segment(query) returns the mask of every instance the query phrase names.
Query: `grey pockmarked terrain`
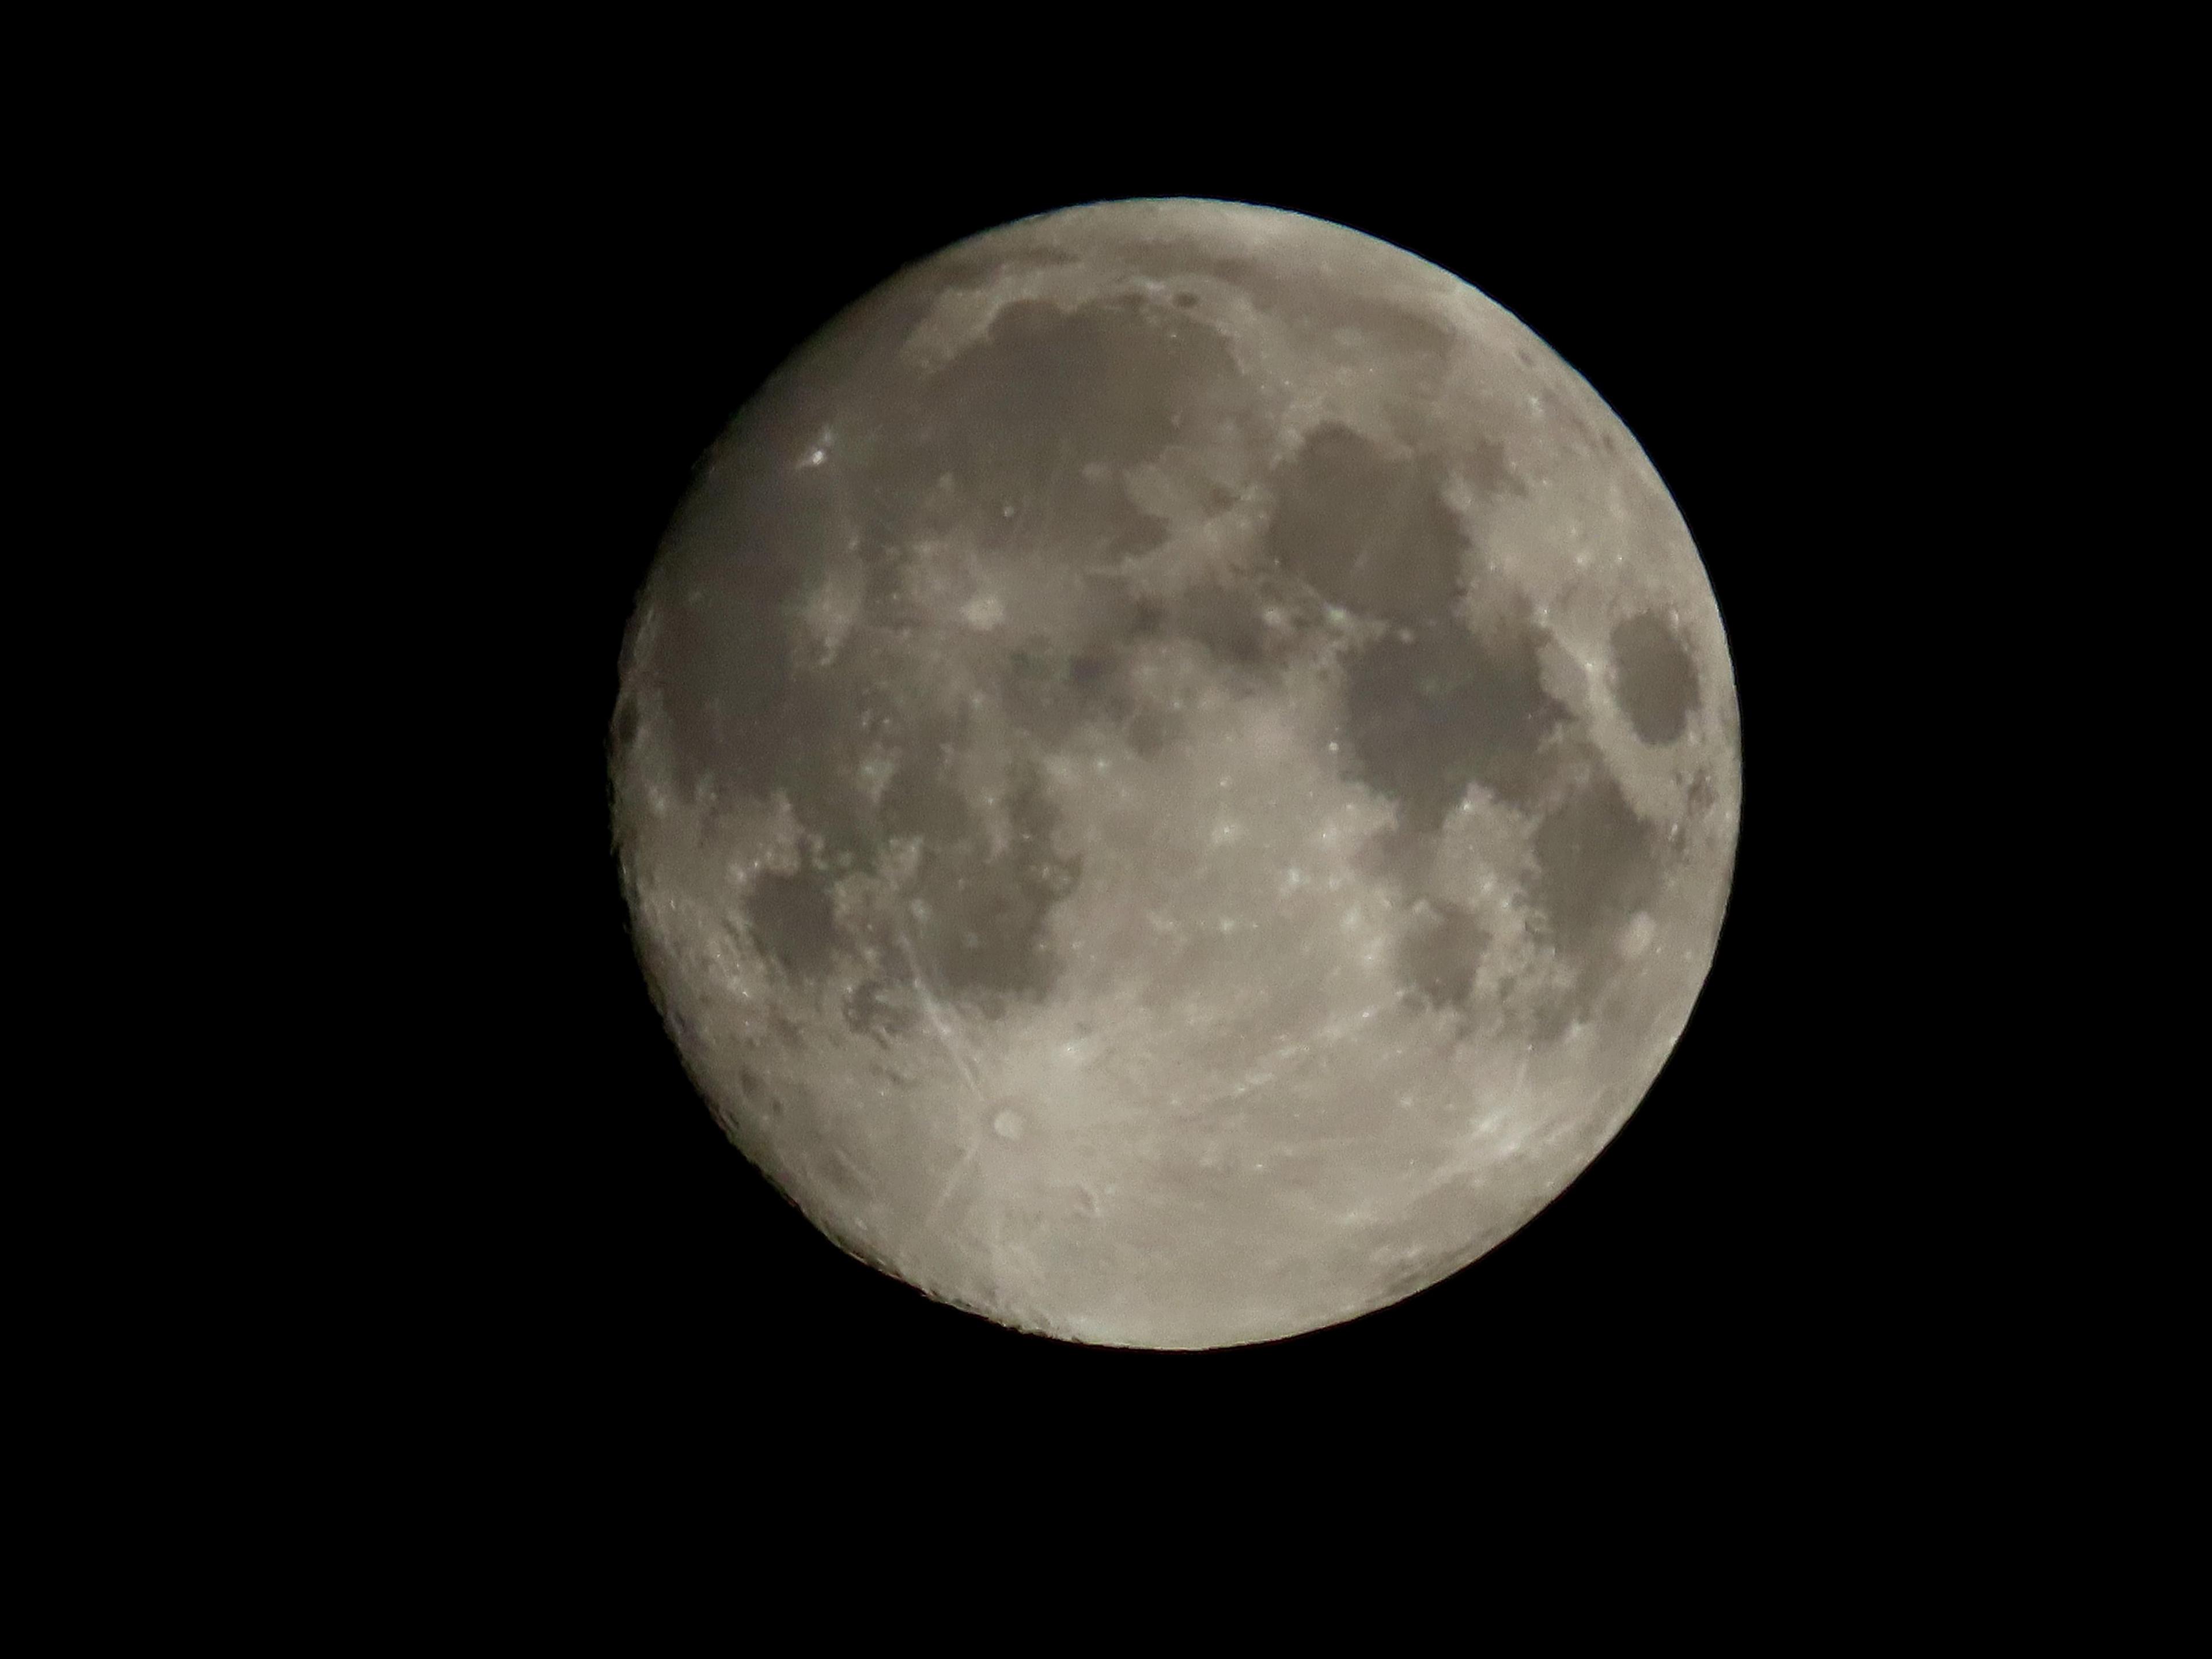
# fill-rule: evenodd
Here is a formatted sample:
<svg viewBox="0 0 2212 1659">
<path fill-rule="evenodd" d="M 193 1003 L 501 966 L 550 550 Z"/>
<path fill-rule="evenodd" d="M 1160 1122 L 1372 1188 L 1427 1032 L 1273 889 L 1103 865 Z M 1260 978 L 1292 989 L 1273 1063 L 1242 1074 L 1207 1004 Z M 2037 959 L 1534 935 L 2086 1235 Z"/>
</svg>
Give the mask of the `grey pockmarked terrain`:
<svg viewBox="0 0 2212 1659">
<path fill-rule="evenodd" d="M 1194 1348 L 1266 1340 L 1342 1321 L 1439 1280 L 1520 1226 L 1589 1162 L 1638 1102 L 1682 1030 L 1712 956 L 1733 862 L 1739 795 L 1735 696 L 1717 606 L 1681 519 L 1639 447 L 1588 386 L 1514 319 L 1454 276 L 1381 242 L 1302 216 L 1218 203 L 1145 201 L 1047 215 L 963 243 L 897 276 L 813 340 L 744 410 L 698 474 L 641 596 L 626 652 L 613 754 L 617 840 L 643 962 L 684 1058 L 733 1140 L 839 1244 L 939 1297 L 1017 1327 L 1092 1343 Z"/>
</svg>

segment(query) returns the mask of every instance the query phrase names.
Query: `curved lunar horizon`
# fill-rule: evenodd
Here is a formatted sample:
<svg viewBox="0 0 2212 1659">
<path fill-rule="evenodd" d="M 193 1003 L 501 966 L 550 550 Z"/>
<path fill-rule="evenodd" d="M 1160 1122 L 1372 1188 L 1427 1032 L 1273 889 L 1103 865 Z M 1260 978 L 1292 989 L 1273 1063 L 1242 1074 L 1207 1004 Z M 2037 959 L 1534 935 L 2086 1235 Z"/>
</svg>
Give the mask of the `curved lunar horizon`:
<svg viewBox="0 0 2212 1659">
<path fill-rule="evenodd" d="M 616 836 L 641 962 L 689 1069 L 733 1142 L 838 1245 L 941 1300 L 1015 1328 L 1087 1344 L 1195 1349 L 1266 1341 L 1347 1321 L 1443 1279 L 1520 1227 L 1589 1164 L 1640 1101 L 1683 1030 L 1713 956 L 1733 866 L 1740 799 L 1736 697 L 1719 613 L 1684 522 L 1644 453 L 1589 386 L 1519 322 L 1457 276 L 1373 238 L 1298 215 L 1230 203 L 1158 199 L 1077 207 L 988 231 L 904 270 L 834 321 L 769 380 L 702 463 L 641 594 L 625 651 L 612 753 Z"/>
</svg>

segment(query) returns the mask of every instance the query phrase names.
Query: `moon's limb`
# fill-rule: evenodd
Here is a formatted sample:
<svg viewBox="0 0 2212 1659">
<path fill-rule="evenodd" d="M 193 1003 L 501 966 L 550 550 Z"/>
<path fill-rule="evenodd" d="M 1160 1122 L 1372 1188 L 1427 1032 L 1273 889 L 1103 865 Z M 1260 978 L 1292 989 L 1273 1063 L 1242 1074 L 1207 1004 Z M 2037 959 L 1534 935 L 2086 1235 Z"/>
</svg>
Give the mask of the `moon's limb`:
<svg viewBox="0 0 2212 1659">
<path fill-rule="evenodd" d="M 1739 793 L 1735 694 L 1720 619 L 1688 532 L 1646 457 L 1592 390 L 1513 318 L 1449 273 L 1340 227 L 1225 203 L 1145 202 L 1056 213 L 975 238 L 902 274 L 828 328 L 748 405 L 700 473 L 641 596 L 626 655 L 615 754 L 617 835 L 643 962 L 693 1072 L 733 1139 L 840 1244 L 946 1300 L 1024 1328 L 1091 1342 L 1192 1348 L 1260 1340 L 1335 1322 L 1421 1289 L 1476 1257 L 1540 1209 L 1618 1130 L 1677 1041 L 1711 958 L 1733 860 Z"/>
</svg>

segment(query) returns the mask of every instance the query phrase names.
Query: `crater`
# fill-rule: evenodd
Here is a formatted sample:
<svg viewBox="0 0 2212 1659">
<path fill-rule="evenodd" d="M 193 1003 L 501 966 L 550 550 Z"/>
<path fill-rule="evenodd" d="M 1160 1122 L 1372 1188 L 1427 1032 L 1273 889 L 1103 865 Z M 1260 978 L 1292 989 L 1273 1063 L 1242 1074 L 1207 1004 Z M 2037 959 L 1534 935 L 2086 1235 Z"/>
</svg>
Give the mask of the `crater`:
<svg viewBox="0 0 2212 1659">
<path fill-rule="evenodd" d="M 1266 534 L 1266 556 L 1302 578 L 1331 603 L 1403 624 L 1429 620 L 1449 610 L 1462 583 L 1462 532 L 1440 494 L 1440 482 L 1426 462 L 1387 456 L 1364 437 L 1338 424 L 1318 428 L 1282 469 L 1277 483 L 1278 506 Z"/>
<path fill-rule="evenodd" d="M 1650 745 L 1672 742 L 1682 735 L 1689 714 L 1699 706 L 1700 693 L 1694 665 L 1685 647 L 1666 619 L 1647 612 L 1616 624 L 1610 635 L 1613 696 L 1640 741 Z"/>
</svg>

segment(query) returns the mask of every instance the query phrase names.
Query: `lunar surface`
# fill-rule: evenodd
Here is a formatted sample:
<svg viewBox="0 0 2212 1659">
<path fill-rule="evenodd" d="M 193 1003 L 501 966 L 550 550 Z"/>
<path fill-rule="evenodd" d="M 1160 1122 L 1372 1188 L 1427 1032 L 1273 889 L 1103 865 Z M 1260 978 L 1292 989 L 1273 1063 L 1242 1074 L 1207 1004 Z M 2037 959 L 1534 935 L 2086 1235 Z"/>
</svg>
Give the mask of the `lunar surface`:
<svg viewBox="0 0 2212 1659">
<path fill-rule="evenodd" d="M 1091 1344 L 1194 1349 L 1255 1342 L 1328 1326 L 1409 1296 L 1462 1267 L 1534 1216 L 1615 1135 L 1679 1039 L 1711 960 L 1734 861 L 1740 793 L 1735 694 L 1720 618 L 1692 540 L 1650 460 L 1590 387 L 1512 316 L 1452 274 L 1358 233 L 1299 216 L 1224 203 L 1147 200 L 1069 210 L 989 232 L 905 270 L 830 325 L 766 384 L 702 464 L 642 591 L 626 646 L 611 752 L 616 836 L 641 962 L 690 1070 L 734 1143 L 839 1246 L 944 1301 L 1018 1328 Z"/>
</svg>

